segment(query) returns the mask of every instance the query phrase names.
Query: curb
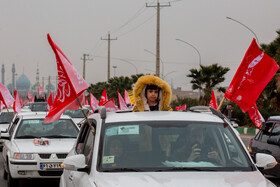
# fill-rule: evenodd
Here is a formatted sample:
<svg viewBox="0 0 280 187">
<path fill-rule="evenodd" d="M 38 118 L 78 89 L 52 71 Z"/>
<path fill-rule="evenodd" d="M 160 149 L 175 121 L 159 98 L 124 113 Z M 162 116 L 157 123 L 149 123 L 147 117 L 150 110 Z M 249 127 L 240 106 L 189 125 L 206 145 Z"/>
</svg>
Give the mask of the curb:
<svg viewBox="0 0 280 187">
<path fill-rule="evenodd" d="M 240 127 L 236 127 L 238 128 L 234 128 L 241 134 L 245 134 L 256 135 L 259 131 L 259 129 L 252 128 Z"/>
</svg>

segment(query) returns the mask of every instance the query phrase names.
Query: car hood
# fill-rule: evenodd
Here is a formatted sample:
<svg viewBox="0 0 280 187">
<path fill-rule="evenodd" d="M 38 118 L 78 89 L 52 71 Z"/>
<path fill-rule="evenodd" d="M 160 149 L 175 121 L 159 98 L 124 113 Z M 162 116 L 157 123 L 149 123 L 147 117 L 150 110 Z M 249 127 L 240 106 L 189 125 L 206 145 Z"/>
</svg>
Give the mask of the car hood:
<svg viewBox="0 0 280 187">
<path fill-rule="evenodd" d="M 18 140 L 13 140 L 13 144 L 18 148 L 16 149 L 20 152 L 37 153 L 50 153 L 54 152 L 65 153 L 70 151 L 74 144 L 76 139 L 48 139 L 49 141 L 49 145 L 35 145 L 33 141 L 35 139 L 20 139 Z"/>
<path fill-rule="evenodd" d="M 137 187 L 151 187 L 174 186 L 198 186 L 196 187 L 205 186 L 210 186 L 217 187 L 215 186 L 246 187 L 263 187 L 274 186 L 271 182 L 266 179 L 259 171 L 254 171 L 250 172 L 156 172 L 152 172 L 124 173 L 98 173 L 95 178 L 97 187 L 132 187 L 130 186 Z"/>
</svg>

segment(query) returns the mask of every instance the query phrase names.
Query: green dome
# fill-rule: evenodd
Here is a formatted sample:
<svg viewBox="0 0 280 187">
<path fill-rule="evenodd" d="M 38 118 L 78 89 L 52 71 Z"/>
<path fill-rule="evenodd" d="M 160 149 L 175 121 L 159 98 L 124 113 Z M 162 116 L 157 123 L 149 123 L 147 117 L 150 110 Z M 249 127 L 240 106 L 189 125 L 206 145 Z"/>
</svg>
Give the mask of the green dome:
<svg viewBox="0 0 280 187">
<path fill-rule="evenodd" d="M 10 91 L 14 90 L 13 89 L 13 87 L 11 83 L 7 85 L 7 89 Z"/>
<path fill-rule="evenodd" d="M 26 75 L 22 74 L 17 80 L 16 82 L 16 86 L 18 90 L 29 90 L 31 84 L 29 79 L 28 79 Z"/>
</svg>

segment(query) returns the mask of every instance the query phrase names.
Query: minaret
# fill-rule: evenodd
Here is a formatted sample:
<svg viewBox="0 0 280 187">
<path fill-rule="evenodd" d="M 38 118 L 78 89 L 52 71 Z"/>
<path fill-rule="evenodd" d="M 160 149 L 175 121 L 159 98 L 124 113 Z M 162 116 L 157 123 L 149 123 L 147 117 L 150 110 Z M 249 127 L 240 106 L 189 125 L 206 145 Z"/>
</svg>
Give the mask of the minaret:
<svg viewBox="0 0 280 187">
<path fill-rule="evenodd" d="M 14 92 L 15 89 L 15 64 L 12 64 L 12 86 Z"/>
<path fill-rule="evenodd" d="M 5 85 L 5 68 L 3 63 L 2 65 L 2 70 L 1 68 L 2 76 L 2 84 Z"/>
<path fill-rule="evenodd" d="M 36 92 L 38 92 L 38 88 L 40 87 L 39 78 L 39 69 L 37 65 L 36 78 Z M 39 96 L 39 93 L 38 94 Z"/>
</svg>

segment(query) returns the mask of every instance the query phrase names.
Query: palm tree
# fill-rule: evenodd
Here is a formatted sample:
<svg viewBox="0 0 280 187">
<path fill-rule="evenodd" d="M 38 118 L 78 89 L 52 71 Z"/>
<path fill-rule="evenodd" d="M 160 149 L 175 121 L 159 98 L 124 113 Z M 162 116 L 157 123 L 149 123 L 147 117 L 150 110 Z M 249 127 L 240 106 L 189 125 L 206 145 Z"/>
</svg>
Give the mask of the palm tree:
<svg viewBox="0 0 280 187">
<path fill-rule="evenodd" d="M 220 66 L 217 64 L 213 64 L 209 66 L 205 66 L 201 65 L 199 70 L 195 69 L 191 69 L 190 72 L 192 72 L 186 76 L 192 78 L 191 82 L 192 84 L 192 89 L 194 90 L 198 89 L 202 90 L 204 94 L 203 99 L 201 103 L 203 105 L 209 105 L 209 101 L 210 103 L 212 88 L 217 87 L 219 91 L 225 92 L 225 88 L 216 86 L 222 83 L 225 79 L 224 75 L 230 70 L 229 68 Z"/>
</svg>

